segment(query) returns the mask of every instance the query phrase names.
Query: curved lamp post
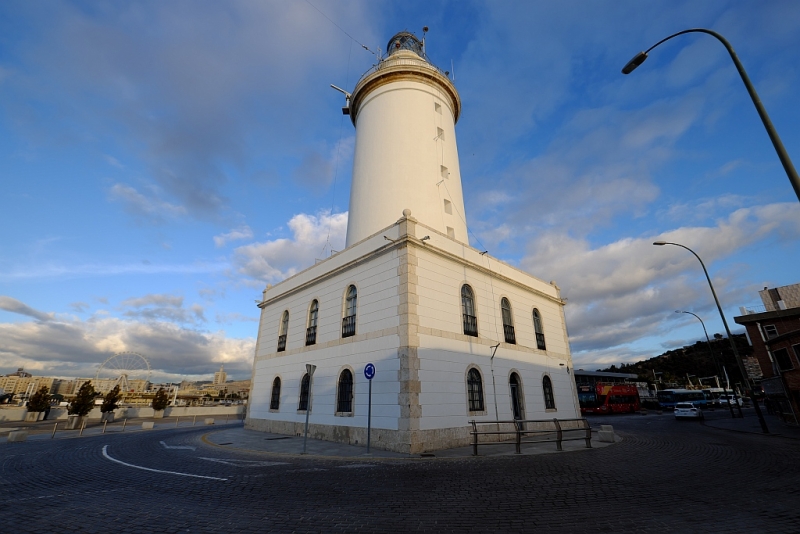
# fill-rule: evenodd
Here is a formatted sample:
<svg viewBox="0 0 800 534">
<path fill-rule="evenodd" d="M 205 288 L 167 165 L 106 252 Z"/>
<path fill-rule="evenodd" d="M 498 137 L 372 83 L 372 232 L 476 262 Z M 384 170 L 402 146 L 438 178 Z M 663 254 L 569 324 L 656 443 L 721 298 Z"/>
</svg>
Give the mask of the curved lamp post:
<svg viewBox="0 0 800 534">
<path fill-rule="evenodd" d="M 701 258 L 691 249 L 681 244 L 671 242 L 657 241 L 652 244 L 657 246 L 670 245 L 674 245 L 685 249 L 692 253 L 697 258 L 701 265 L 708 282 L 727 335 L 741 374 L 744 381 L 749 384 L 745 367 L 736 347 L 720 304 L 707 270 Z M 749 396 L 755 409 L 763 432 L 768 434 L 769 431 L 759 405 L 754 396 L 753 389 L 751 386 Z"/>
<path fill-rule="evenodd" d="M 731 45 L 723 36 L 714 31 L 702 28 L 695 28 L 681 31 L 667 37 L 658 42 L 645 51 L 637 53 L 622 69 L 622 73 L 627 75 L 634 70 L 646 60 L 649 52 L 661 44 L 677 36 L 688 33 L 704 33 L 712 36 L 719 40 L 726 48 L 736 67 L 770 138 L 799 201 L 800 201 L 800 179 L 786 150 L 766 111 L 747 74 Z"/>
<path fill-rule="evenodd" d="M 710 356 L 711 356 L 712 360 L 717 368 L 717 372 L 719 373 L 719 364 L 715 356 L 711 347 L 710 340 L 706 328 L 703 321 L 699 316 L 692 312 L 680 310 L 676 310 L 675 313 L 683 313 L 692 315 L 700 321 L 704 331 L 705 336 L 707 340 L 707 344 Z M 729 400 L 728 404 L 732 417 L 736 417 L 733 411 L 733 406 Z M 727 400 L 727 388 L 723 385 L 723 393 Z M 740 417 L 741 415 L 741 406 L 739 406 L 737 401 L 737 406 L 739 409 Z M 724 368 L 724 363 L 722 367 Z"/>
</svg>

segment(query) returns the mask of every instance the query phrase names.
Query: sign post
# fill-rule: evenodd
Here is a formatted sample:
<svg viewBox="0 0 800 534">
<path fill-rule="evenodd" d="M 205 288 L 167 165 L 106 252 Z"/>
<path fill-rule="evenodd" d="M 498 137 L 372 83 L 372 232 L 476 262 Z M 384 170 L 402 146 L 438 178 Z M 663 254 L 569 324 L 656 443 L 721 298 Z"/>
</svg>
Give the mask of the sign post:
<svg viewBox="0 0 800 534">
<path fill-rule="evenodd" d="M 372 380 L 374 377 L 376 372 L 375 367 L 372 363 L 368 363 L 365 367 L 364 372 L 365 377 L 368 379 L 369 383 L 368 406 L 368 417 L 367 440 L 367 454 L 370 454 L 371 434 L 371 406 L 372 384 Z"/>
</svg>

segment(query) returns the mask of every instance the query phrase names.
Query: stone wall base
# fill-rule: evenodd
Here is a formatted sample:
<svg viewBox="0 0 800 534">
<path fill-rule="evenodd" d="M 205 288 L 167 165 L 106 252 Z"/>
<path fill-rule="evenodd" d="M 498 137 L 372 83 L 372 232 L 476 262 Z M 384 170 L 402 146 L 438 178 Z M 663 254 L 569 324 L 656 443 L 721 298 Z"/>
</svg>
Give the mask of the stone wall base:
<svg viewBox="0 0 800 534">
<path fill-rule="evenodd" d="M 470 427 L 464 427 L 408 431 L 373 428 L 371 431 L 370 444 L 372 448 L 408 454 L 415 454 L 471 445 Z M 352 445 L 366 446 L 367 436 L 367 428 L 309 423 L 309 438 Z M 244 421 L 246 429 L 286 435 L 304 436 L 305 423 L 248 418 Z"/>
</svg>

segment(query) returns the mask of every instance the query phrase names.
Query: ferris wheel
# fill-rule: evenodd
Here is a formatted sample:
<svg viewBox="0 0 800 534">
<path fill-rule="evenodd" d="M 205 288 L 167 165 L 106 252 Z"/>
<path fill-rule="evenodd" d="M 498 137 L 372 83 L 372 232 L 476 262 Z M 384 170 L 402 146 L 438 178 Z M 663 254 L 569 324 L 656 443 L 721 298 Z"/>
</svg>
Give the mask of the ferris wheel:
<svg viewBox="0 0 800 534">
<path fill-rule="evenodd" d="M 142 380 L 149 381 L 151 374 L 151 370 L 149 362 L 143 355 L 135 352 L 119 352 L 110 357 L 101 364 L 98 369 L 95 378 L 97 380 L 103 380 L 114 379 L 122 391 L 127 391 L 130 387 L 130 382 L 137 380 Z"/>
</svg>

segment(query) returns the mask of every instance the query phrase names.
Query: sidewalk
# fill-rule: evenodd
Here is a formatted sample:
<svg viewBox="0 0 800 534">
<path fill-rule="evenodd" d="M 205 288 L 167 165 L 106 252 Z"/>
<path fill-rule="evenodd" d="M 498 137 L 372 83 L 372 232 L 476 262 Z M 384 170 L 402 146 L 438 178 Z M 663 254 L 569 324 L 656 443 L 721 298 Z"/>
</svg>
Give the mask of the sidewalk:
<svg viewBox="0 0 800 534">
<path fill-rule="evenodd" d="M 767 435 L 763 433 L 757 416 L 753 408 L 748 409 L 744 408 L 744 418 L 732 418 L 728 417 L 720 419 L 715 419 L 711 420 L 707 418 L 703 423 L 707 426 L 724 430 L 763 435 Z M 800 427 L 789 425 L 781 421 L 777 416 L 768 414 L 762 409 L 762 413 L 764 417 L 769 431 L 768 435 L 781 437 L 800 440 Z"/>
<path fill-rule="evenodd" d="M 202 437 L 205 443 L 223 448 L 232 448 L 254 452 L 283 455 L 301 455 L 303 450 L 303 437 L 282 435 L 250 430 L 238 426 L 213 431 Z M 376 449 L 372 447 L 368 456 L 365 444 L 353 445 L 317 440 L 309 438 L 306 445 L 307 454 L 318 457 L 341 458 L 456 458 L 473 457 L 473 446 L 453 448 L 422 454 L 407 454 Z M 514 441 L 492 444 L 480 444 L 478 451 L 480 457 L 503 456 L 515 455 Z M 531 455 L 559 453 L 555 440 L 532 444 L 522 444 L 521 455 Z M 563 452 L 586 450 L 584 440 L 562 441 Z M 592 440 L 592 448 L 602 448 L 613 444 L 606 442 L 600 442 L 595 436 Z"/>
<path fill-rule="evenodd" d="M 215 424 L 204 426 L 208 431 L 201 436 L 204 443 L 216 447 L 276 455 L 301 456 L 303 452 L 303 437 L 267 433 L 243 428 L 241 420 L 217 416 Z M 407 454 L 382 450 L 372 447 L 368 455 L 365 444 L 351 445 L 308 438 L 306 445 L 307 455 L 322 458 L 404 459 L 413 458 L 464 458 L 473 456 L 472 446 L 454 448 L 423 454 Z M 0 444 L 5 444 L 10 431 L 23 430 L 28 432 L 27 441 L 36 441 L 97 436 L 103 433 L 103 423 L 92 419 L 81 434 L 79 430 L 66 430 L 66 420 L 55 421 L 21 422 L 0 421 Z M 142 429 L 142 422 L 154 422 L 154 430 L 167 430 L 176 428 L 201 427 L 205 425 L 205 418 L 195 420 L 188 417 L 179 419 L 173 418 L 164 419 L 138 418 L 119 421 L 106 425 L 105 434 L 149 432 Z M 484 457 L 515 455 L 515 447 L 513 441 L 479 445 L 479 456 Z M 521 455 L 533 455 L 558 453 L 555 440 L 532 444 L 521 444 Z M 563 452 L 573 452 L 587 449 L 583 440 L 562 441 Z M 613 444 L 606 442 L 600 442 L 595 435 L 592 440 L 592 448 L 602 448 Z M 52 435 L 57 422 L 58 427 Z"/>
</svg>

